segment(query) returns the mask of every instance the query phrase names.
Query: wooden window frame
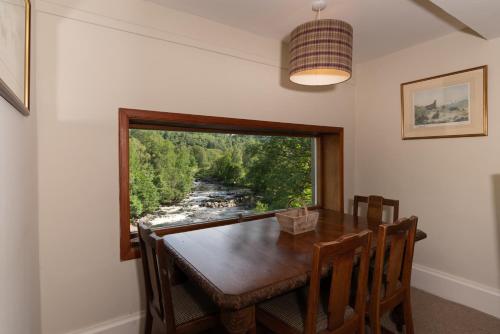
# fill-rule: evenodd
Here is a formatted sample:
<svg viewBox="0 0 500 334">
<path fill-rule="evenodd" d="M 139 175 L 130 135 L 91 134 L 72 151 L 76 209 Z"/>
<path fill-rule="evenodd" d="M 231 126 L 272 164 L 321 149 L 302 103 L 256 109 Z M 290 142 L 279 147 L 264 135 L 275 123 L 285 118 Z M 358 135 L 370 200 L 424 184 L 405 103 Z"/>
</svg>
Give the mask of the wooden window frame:
<svg viewBox="0 0 500 334">
<path fill-rule="evenodd" d="M 327 209 L 344 212 L 344 129 L 340 127 L 335 127 L 288 123 L 231 118 L 131 109 L 119 108 L 119 190 L 120 212 L 120 257 L 122 261 L 134 259 L 140 256 L 139 250 L 135 235 L 131 234 L 130 227 L 129 165 L 129 129 L 140 129 L 226 133 L 260 135 L 312 137 L 316 138 L 316 204 L 313 208 Z M 170 234 L 211 227 L 231 224 L 274 216 L 276 210 L 262 214 L 259 214 L 237 218 L 210 222 L 159 228 L 155 230 L 159 235 Z"/>
</svg>

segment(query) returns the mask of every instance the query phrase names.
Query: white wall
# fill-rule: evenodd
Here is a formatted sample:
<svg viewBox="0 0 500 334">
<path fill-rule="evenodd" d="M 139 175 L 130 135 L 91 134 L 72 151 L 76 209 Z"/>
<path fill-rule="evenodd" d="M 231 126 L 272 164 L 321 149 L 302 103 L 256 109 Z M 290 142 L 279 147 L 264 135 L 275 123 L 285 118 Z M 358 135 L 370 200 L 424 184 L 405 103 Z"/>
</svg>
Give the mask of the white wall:
<svg viewBox="0 0 500 334">
<path fill-rule="evenodd" d="M 39 333 L 40 317 L 38 246 L 37 205 L 36 159 L 36 135 L 35 116 L 24 117 L 4 100 L 0 97 L 0 273 L 0 333 L 22 334 L 27 333 Z"/>
<path fill-rule="evenodd" d="M 280 67 L 280 42 L 262 38 L 189 15 L 173 12 L 148 2 L 134 0 L 86 1 L 40 0 L 35 13 L 37 20 L 37 93 L 39 169 L 39 199 L 42 326 L 44 334 L 109 332 L 113 325 L 106 321 L 116 318 L 123 327 L 122 333 L 138 332 L 126 323 L 128 314 L 134 322 L 141 307 L 139 278 L 141 274 L 137 261 L 119 262 L 118 143 L 118 107 L 131 107 L 164 111 L 337 126 L 345 126 L 345 185 L 347 198 L 352 198 L 354 158 L 354 89 L 351 82 L 329 90 L 298 91 L 283 85 L 285 73 Z M 102 326 L 84 329 L 103 322 Z"/>
<path fill-rule="evenodd" d="M 138 261 L 119 262 L 118 148 L 117 119 L 119 106 L 165 111 L 326 125 L 345 126 L 345 155 L 346 205 L 354 192 L 362 194 L 374 193 L 400 199 L 402 215 L 418 214 L 421 227 L 430 237 L 417 245 L 414 283 L 422 288 L 499 316 L 500 254 L 500 156 L 498 106 L 500 40 L 486 41 L 460 34 L 451 35 L 357 66 L 356 89 L 353 81 L 330 90 L 298 91 L 286 83 L 286 73 L 282 69 L 279 43 L 193 16 L 165 9 L 147 1 L 131 0 L 39 0 L 36 5 L 36 79 L 38 126 L 38 160 L 42 326 L 44 334 L 75 333 L 137 333 L 137 320 L 141 305 Z M 484 64 L 490 65 L 490 136 L 475 138 L 401 141 L 399 83 Z"/>
<path fill-rule="evenodd" d="M 355 191 L 361 194 L 381 194 L 386 197 L 400 199 L 402 216 L 419 215 L 419 227 L 428 233 L 428 239 L 417 244 L 413 284 L 429 291 L 500 317 L 500 95 L 500 39 L 487 41 L 461 33 L 455 33 L 357 66 L 356 93 L 356 155 Z M 438 139 L 403 141 L 400 137 L 400 83 L 478 66 L 485 64 L 489 65 L 489 136 L 474 138 Z"/>
</svg>

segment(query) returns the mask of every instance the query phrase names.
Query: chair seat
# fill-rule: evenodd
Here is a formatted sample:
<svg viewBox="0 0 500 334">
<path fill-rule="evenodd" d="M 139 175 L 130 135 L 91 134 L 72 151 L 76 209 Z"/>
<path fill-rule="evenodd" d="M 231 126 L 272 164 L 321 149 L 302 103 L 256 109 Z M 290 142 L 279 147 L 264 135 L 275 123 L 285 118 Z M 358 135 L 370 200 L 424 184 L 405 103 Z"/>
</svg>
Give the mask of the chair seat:
<svg viewBox="0 0 500 334">
<path fill-rule="evenodd" d="M 206 294 L 191 283 L 185 283 L 183 284 L 175 285 L 171 288 L 173 308 L 176 326 L 183 324 L 196 319 L 216 313 L 217 309 Z"/>
<path fill-rule="evenodd" d="M 299 332 L 303 332 L 304 328 L 307 309 L 307 288 L 303 288 L 262 303 L 258 305 L 259 309 L 278 319 Z M 321 300 L 318 306 L 317 319 L 317 324 L 316 328 L 318 333 L 319 332 L 326 329 L 328 320 L 327 312 L 328 294 L 321 290 L 320 300 Z M 347 307 L 344 316 L 345 320 L 349 318 L 354 314 L 354 310 L 350 307 Z"/>
</svg>

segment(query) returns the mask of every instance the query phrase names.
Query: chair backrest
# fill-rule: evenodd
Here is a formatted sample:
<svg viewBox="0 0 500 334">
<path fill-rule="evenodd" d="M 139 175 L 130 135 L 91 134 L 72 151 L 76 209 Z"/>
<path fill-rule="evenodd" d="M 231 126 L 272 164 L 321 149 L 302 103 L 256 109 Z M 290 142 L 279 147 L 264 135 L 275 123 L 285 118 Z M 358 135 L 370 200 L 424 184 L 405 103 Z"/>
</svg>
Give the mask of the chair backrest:
<svg viewBox="0 0 500 334">
<path fill-rule="evenodd" d="M 376 195 L 368 196 L 363 196 L 355 195 L 354 198 L 353 215 L 358 217 L 359 203 L 368 203 L 367 218 L 370 221 L 376 221 L 381 222 L 383 213 L 383 206 L 388 206 L 393 207 L 393 217 L 392 221 L 398 220 L 399 216 L 399 201 L 391 199 L 386 199 L 380 196 L 374 196 Z"/>
<path fill-rule="evenodd" d="M 374 272 L 373 275 L 373 283 L 371 291 L 370 304 L 374 306 L 383 304 L 392 300 L 396 300 L 395 295 L 400 294 L 406 289 L 410 289 L 411 274 L 416 231 L 418 218 L 414 216 L 407 218 L 403 218 L 392 224 L 384 224 L 380 225 L 378 230 L 377 247 Z M 385 286 L 385 292 L 382 296 L 382 286 Z M 388 305 L 388 309 L 396 305 Z"/>
<path fill-rule="evenodd" d="M 175 326 L 173 309 L 171 297 L 170 274 L 170 268 L 168 260 L 165 256 L 162 257 L 158 255 L 159 246 L 162 241 L 162 239 L 156 235 L 152 229 L 144 224 L 139 224 L 139 239 L 142 262 L 148 307 L 154 317 L 162 321 L 167 324 L 167 328 L 171 326 Z M 166 272 L 165 278 L 162 272 Z"/>
<path fill-rule="evenodd" d="M 320 296 L 320 283 L 323 269 L 326 263 L 331 262 L 333 266 L 328 303 L 328 324 L 327 329 L 328 333 L 353 333 L 364 326 L 369 261 L 372 232 L 366 230 L 356 234 L 349 234 L 335 241 L 315 244 L 313 252 L 313 262 L 309 292 L 305 330 L 306 334 L 316 333 L 317 313 Z M 354 264 L 359 255 L 359 271 L 356 292 L 356 300 L 353 315 L 345 320 L 345 315 L 349 302 L 351 287 L 351 281 Z"/>
</svg>

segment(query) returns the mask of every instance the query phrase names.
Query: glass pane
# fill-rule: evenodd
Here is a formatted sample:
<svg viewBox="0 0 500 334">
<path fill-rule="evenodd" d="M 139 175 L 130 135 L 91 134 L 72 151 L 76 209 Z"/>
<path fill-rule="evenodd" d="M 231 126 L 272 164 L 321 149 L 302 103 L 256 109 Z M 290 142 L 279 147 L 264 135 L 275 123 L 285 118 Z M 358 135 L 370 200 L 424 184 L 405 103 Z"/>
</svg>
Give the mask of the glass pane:
<svg viewBox="0 0 500 334">
<path fill-rule="evenodd" d="M 135 231 L 138 222 L 148 222 L 158 226 L 191 224 L 233 218 L 241 214 L 245 216 L 288 207 L 314 203 L 314 138 L 307 137 L 260 136 L 236 134 L 146 130 L 130 129 L 129 144 L 131 231 Z"/>
</svg>

